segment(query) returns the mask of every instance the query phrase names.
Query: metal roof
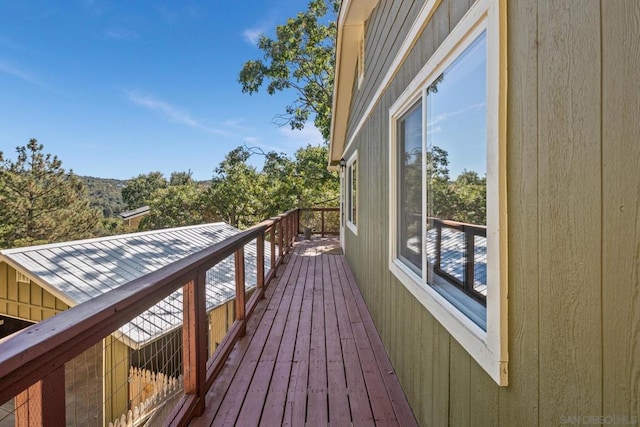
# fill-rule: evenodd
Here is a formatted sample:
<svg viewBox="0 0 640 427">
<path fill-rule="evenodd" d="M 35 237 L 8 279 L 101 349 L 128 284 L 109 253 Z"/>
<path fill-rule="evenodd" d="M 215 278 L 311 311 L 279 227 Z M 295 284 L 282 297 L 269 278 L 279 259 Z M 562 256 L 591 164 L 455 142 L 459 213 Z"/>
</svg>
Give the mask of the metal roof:
<svg viewBox="0 0 640 427">
<path fill-rule="evenodd" d="M 87 301 L 108 291 L 237 234 L 239 230 L 225 223 L 208 224 L 121 235 L 94 239 L 4 250 L 0 251 L 0 258 L 21 271 L 52 294 L 71 306 Z M 139 348 L 182 325 L 182 289 L 180 289 L 122 327 L 115 335 L 131 347 Z M 208 271 L 206 283 L 206 303 L 208 311 L 235 297 L 235 274 L 233 257 L 229 257 Z M 246 288 L 256 286 L 256 248 L 254 242 L 245 247 Z M 265 265 L 269 266 L 270 244 L 265 244 Z"/>
<path fill-rule="evenodd" d="M 130 218 L 146 214 L 150 212 L 150 207 L 148 206 L 143 206 L 136 209 L 131 210 L 122 212 L 119 215 L 120 218 L 125 219 L 130 219 Z"/>
</svg>

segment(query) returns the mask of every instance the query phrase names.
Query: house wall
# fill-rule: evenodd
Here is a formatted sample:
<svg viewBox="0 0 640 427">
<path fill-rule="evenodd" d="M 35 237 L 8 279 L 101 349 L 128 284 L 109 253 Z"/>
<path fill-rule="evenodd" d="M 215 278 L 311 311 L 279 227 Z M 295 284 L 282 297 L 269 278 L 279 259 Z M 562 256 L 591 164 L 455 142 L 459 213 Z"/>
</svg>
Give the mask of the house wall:
<svg viewBox="0 0 640 427">
<path fill-rule="evenodd" d="M 343 156 L 347 159 L 357 148 L 359 165 L 358 236 L 345 228 L 346 255 L 420 425 L 491 426 L 553 425 L 599 415 L 640 422 L 640 129 L 637 123 L 640 112 L 640 3 L 635 0 L 597 1 L 507 0 L 507 44 L 508 66 L 507 121 L 509 386 L 500 388 L 388 270 L 388 162 L 389 108 L 469 8 L 471 0 L 442 0 L 419 40 Z M 422 2 L 381 0 L 367 22 L 365 49 L 365 81 L 353 98 L 347 142 L 387 67 Z"/>
<path fill-rule="evenodd" d="M 16 281 L 16 270 L 12 267 L 4 262 L 0 262 L 0 313 L 12 317 L 33 322 L 38 322 L 54 315 L 68 309 L 68 305 L 45 290 L 33 281 L 26 283 Z"/>
</svg>

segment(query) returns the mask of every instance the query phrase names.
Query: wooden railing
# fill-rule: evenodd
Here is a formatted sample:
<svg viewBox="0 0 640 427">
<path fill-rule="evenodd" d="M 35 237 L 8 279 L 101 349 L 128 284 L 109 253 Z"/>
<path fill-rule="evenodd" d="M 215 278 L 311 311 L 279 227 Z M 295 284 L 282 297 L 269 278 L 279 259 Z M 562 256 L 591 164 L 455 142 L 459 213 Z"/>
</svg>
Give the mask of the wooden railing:
<svg viewBox="0 0 640 427">
<path fill-rule="evenodd" d="M 303 234 L 306 227 L 310 228 L 311 234 L 318 234 L 323 237 L 330 235 L 339 235 L 340 231 L 340 220 L 339 213 L 340 209 L 337 207 L 333 208 L 321 207 L 319 208 L 300 208 L 298 233 Z"/>
<path fill-rule="evenodd" d="M 65 364 L 118 329 L 122 325 L 131 320 L 178 289 L 183 288 L 183 359 L 184 395 L 166 422 L 171 425 L 186 425 L 191 417 L 201 414 L 204 408 L 205 394 L 222 368 L 236 341 L 245 334 L 246 322 L 264 293 L 264 288 L 274 276 L 285 255 L 292 247 L 299 225 L 299 209 L 295 209 L 256 225 L 203 251 L 194 254 L 30 327 L 0 341 L 0 405 L 16 396 L 16 424 L 51 426 L 65 425 Z M 205 272 L 231 255 L 235 256 L 236 309 L 234 322 L 225 338 L 209 361 L 207 353 L 207 318 L 205 304 Z M 255 239 L 257 250 L 257 288 L 249 301 L 245 301 L 244 247 Z M 265 239 L 271 243 L 271 268 L 265 276 L 264 247 Z"/>
<path fill-rule="evenodd" d="M 436 234 L 434 272 L 448 281 L 458 286 L 465 293 L 473 297 L 483 304 L 486 304 L 486 296 L 476 290 L 474 285 L 475 275 L 475 236 L 486 237 L 486 226 L 471 224 L 448 220 L 444 220 L 433 217 L 428 217 L 428 228 L 436 228 Z M 442 232 L 443 228 L 447 228 L 455 230 L 464 234 L 464 271 L 463 280 L 461 280 L 441 268 L 442 254 Z"/>
</svg>

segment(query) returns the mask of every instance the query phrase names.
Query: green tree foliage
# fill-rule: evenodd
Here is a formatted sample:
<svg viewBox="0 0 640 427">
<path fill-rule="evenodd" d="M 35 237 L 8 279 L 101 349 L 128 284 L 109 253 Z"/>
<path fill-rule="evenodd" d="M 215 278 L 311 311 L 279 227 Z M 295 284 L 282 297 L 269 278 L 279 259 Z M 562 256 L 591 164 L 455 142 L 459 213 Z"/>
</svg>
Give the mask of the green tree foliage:
<svg viewBox="0 0 640 427">
<path fill-rule="evenodd" d="M 165 188 L 160 188 L 155 191 L 148 200 L 148 204 L 150 208 L 150 213 L 141 220 L 140 229 L 145 230 L 157 229 L 192 225 L 207 222 L 206 210 L 204 206 L 204 192 L 193 182 L 180 185 L 171 185 Z"/>
<path fill-rule="evenodd" d="M 248 61 L 244 64 L 239 76 L 243 92 L 251 94 L 258 91 L 267 79 L 267 93 L 272 94 L 287 89 L 294 89 L 299 97 L 285 109 L 286 113 L 279 116 L 281 124 L 289 124 L 292 129 L 302 129 L 312 113 L 315 126 L 320 130 L 325 140 L 329 140 L 334 71 L 335 64 L 336 18 L 339 8 L 339 0 L 314 0 L 309 3 L 307 11 L 299 13 L 295 18 L 290 18 L 285 24 L 277 26 L 275 40 L 263 35 L 259 38 L 258 47 L 264 54 L 262 59 Z"/>
<path fill-rule="evenodd" d="M 135 209 L 147 205 L 152 194 L 158 189 L 167 187 L 168 183 L 163 174 L 157 171 L 146 174 L 142 174 L 135 178 L 130 180 L 122 190 L 122 198 L 128 209 Z"/>
<path fill-rule="evenodd" d="M 88 176 L 78 176 L 87 188 L 91 207 L 99 208 L 102 212 L 105 218 L 115 217 L 121 212 L 126 210 L 122 197 L 121 190 L 127 184 L 124 180 L 100 178 Z"/>
<path fill-rule="evenodd" d="M 434 145 L 427 153 L 427 166 L 429 187 L 428 197 L 429 215 L 439 218 L 481 225 L 486 225 L 486 177 L 480 177 L 477 172 L 464 170 L 455 180 L 450 180 L 448 166 L 448 152 Z"/>
<path fill-rule="evenodd" d="M 208 204 L 208 209 L 212 216 L 221 218 L 225 222 L 235 227 L 245 228 L 263 219 L 265 194 L 264 187 L 265 180 L 263 175 L 257 172 L 256 168 L 246 163 L 252 153 L 244 147 L 238 147 L 227 154 L 225 158 L 215 170 L 215 175 L 209 188 L 206 197 Z"/>
<path fill-rule="evenodd" d="M 99 226 L 100 215 L 97 210 L 90 208 L 86 190 L 80 179 L 69 170 L 68 174 L 62 167 L 62 162 L 55 156 L 43 153 L 43 145 L 39 144 L 36 139 L 31 139 L 26 146 L 17 147 L 17 158 L 15 162 L 8 159 L 0 152 L 0 247 L 13 247 L 64 241 L 91 237 Z"/>
</svg>

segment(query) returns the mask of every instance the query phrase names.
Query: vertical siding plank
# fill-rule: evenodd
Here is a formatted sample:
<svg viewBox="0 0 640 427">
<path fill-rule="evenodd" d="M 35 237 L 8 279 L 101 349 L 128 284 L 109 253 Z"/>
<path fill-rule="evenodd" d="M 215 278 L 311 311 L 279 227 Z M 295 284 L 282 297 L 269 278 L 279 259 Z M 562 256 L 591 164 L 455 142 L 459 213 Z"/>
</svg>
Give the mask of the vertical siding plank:
<svg viewBox="0 0 640 427">
<path fill-rule="evenodd" d="M 434 388 L 433 384 L 434 372 L 434 322 L 433 317 L 425 310 L 421 310 L 420 333 L 419 339 L 421 360 L 419 366 L 422 373 L 420 380 L 420 394 L 417 403 L 412 401 L 414 405 L 414 411 L 420 425 L 433 425 L 433 408 Z"/>
<path fill-rule="evenodd" d="M 8 283 L 8 267 L 6 263 L 0 261 L 0 313 L 7 314 L 7 307 Z"/>
<path fill-rule="evenodd" d="M 470 5 L 469 4 L 469 0 L 451 0 L 449 7 L 449 25 L 450 29 L 453 29 L 468 10 Z"/>
<path fill-rule="evenodd" d="M 637 88 L 640 75 L 640 3 L 636 0 L 621 0 L 613 2 L 602 1 L 603 107 L 602 137 L 603 156 L 603 342 L 603 415 L 636 418 L 640 416 L 640 247 L 640 144 L 640 128 L 637 121 L 640 116 L 640 98 Z"/>
<path fill-rule="evenodd" d="M 546 1 L 538 2 L 539 14 L 538 36 L 540 41 L 538 69 L 539 200 L 540 235 L 539 267 L 540 281 L 540 331 L 545 331 L 540 340 L 540 425 L 557 425 L 564 416 L 582 416 L 600 412 L 602 401 L 602 360 L 600 311 L 601 307 L 601 165 L 600 32 L 600 4 L 599 0 L 568 2 Z"/>
<path fill-rule="evenodd" d="M 462 427 L 470 425 L 469 411 L 470 409 L 470 356 L 455 339 L 451 339 L 450 362 L 450 410 L 449 408 L 450 416 L 449 423 L 453 426 L 458 426 Z M 474 425 L 477 425 L 474 419 Z"/>
<path fill-rule="evenodd" d="M 508 77 L 507 122 L 508 149 L 507 153 L 508 211 L 509 307 L 509 387 L 499 388 L 499 425 L 538 426 L 538 405 L 539 385 L 538 381 L 539 337 L 539 291 L 538 186 L 538 147 L 537 110 L 538 106 L 537 81 L 537 0 L 510 0 L 507 6 L 508 45 L 507 50 L 509 65 Z"/>
<path fill-rule="evenodd" d="M 499 423 L 499 388 L 488 374 L 473 360 L 471 360 L 470 367 L 470 410 L 469 408 L 471 426 L 484 426 L 513 425 L 523 426 L 527 424 L 507 423 Z"/>
<path fill-rule="evenodd" d="M 16 280 L 16 270 L 10 266 L 8 269 L 8 280 L 7 289 L 8 293 L 7 298 L 8 302 L 7 307 L 7 312 L 10 316 L 19 317 L 18 306 L 16 303 L 19 299 L 18 298 L 18 288 Z"/>
<path fill-rule="evenodd" d="M 449 404 L 450 392 L 449 388 L 450 372 L 449 360 L 450 348 L 450 336 L 446 331 L 439 323 L 434 321 L 434 337 L 433 360 L 433 386 L 432 390 L 433 404 L 433 426 L 449 426 Z"/>
</svg>

